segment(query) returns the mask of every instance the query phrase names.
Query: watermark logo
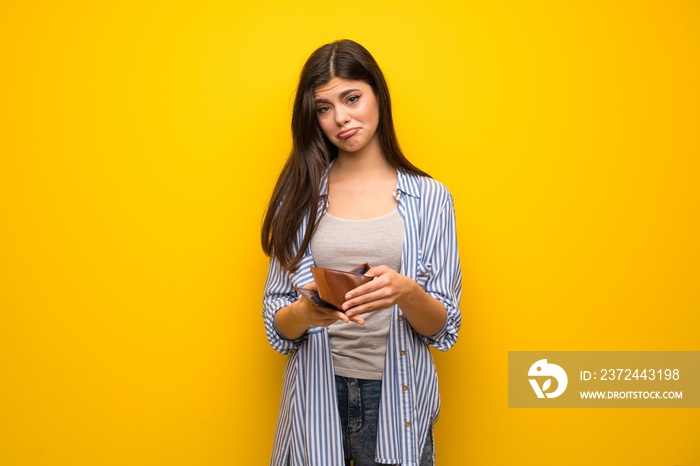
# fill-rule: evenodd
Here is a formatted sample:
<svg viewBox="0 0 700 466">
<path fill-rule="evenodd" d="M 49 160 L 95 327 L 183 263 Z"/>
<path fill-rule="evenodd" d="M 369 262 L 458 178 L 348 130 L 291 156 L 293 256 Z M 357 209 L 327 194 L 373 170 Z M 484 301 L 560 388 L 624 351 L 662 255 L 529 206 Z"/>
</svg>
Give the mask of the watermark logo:
<svg viewBox="0 0 700 466">
<path fill-rule="evenodd" d="M 536 351 L 508 351 L 508 407 L 549 409 L 556 408 L 700 408 L 700 351 L 569 351 L 540 350 Z"/>
<path fill-rule="evenodd" d="M 555 398 L 561 395 L 566 389 L 568 382 L 568 378 L 566 373 L 560 366 L 547 362 L 547 359 L 541 359 L 532 364 L 528 372 L 529 381 L 538 398 Z M 552 379 L 556 380 L 556 385 L 554 391 L 549 391 L 552 387 Z M 542 385 L 538 382 L 542 380 Z"/>
</svg>

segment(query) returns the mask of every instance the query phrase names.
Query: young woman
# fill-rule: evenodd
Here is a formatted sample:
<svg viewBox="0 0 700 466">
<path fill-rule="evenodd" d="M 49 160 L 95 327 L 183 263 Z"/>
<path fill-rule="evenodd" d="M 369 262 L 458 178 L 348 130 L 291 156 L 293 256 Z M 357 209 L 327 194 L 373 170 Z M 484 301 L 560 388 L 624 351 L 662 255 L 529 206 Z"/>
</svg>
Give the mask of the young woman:
<svg viewBox="0 0 700 466">
<path fill-rule="evenodd" d="M 322 46 L 311 55 L 302 70 L 293 109 L 292 122 L 293 147 L 272 194 L 262 228 L 262 248 L 271 258 L 265 290 L 263 314 L 267 336 L 272 347 L 288 356 L 271 464 L 329 466 L 386 464 L 424 466 L 434 464 L 433 425 L 440 411 L 437 377 L 429 346 L 445 351 L 454 345 L 462 321 L 459 307 L 461 280 L 452 196 L 444 186 L 410 163 L 400 150 L 394 130 L 389 93 L 383 74 L 370 53 L 355 41 L 343 40 Z M 375 278 L 347 293 L 341 311 L 315 306 L 294 288 L 315 288 L 310 265 L 348 271 L 367 261 L 372 266 L 365 275 Z"/>
</svg>

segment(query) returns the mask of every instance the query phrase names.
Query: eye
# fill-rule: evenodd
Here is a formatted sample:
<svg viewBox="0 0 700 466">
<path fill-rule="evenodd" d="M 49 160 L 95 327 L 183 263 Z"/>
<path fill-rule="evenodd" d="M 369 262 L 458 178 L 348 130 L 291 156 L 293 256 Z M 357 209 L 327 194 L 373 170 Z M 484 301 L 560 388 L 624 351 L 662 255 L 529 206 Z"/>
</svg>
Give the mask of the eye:
<svg viewBox="0 0 700 466">
<path fill-rule="evenodd" d="M 349 104 L 353 104 L 360 100 L 360 96 L 358 95 L 353 95 L 349 97 L 347 101 L 348 101 Z"/>
<path fill-rule="evenodd" d="M 331 108 L 327 106 L 323 106 L 321 107 L 317 107 L 316 111 L 317 111 L 318 114 L 323 114 L 329 111 L 330 109 Z"/>
</svg>

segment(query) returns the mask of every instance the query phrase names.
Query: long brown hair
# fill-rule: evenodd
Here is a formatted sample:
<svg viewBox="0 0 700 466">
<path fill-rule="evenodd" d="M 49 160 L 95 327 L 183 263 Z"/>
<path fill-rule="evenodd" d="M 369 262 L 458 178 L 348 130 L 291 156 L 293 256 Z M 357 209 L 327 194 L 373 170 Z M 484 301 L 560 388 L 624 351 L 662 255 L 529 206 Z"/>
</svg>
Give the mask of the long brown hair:
<svg viewBox="0 0 700 466">
<path fill-rule="evenodd" d="M 340 40 L 320 47 L 312 53 L 302 69 L 294 103 L 291 123 L 293 147 L 278 179 L 266 211 L 262 227 L 261 238 L 263 251 L 269 256 L 273 256 L 288 270 L 292 270 L 306 251 L 317 223 L 317 209 L 320 199 L 320 182 L 325 171 L 338 154 L 338 149 L 326 138 L 317 121 L 314 94 L 315 88 L 328 82 L 334 77 L 365 82 L 371 87 L 377 99 L 379 111 L 379 122 L 377 130 L 381 149 L 386 160 L 397 170 L 429 176 L 408 161 L 399 147 L 394 128 L 389 91 L 382 72 L 371 54 L 359 44 L 350 40 Z M 304 217 L 308 212 L 309 220 L 302 242 L 295 252 L 293 243 Z"/>
</svg>

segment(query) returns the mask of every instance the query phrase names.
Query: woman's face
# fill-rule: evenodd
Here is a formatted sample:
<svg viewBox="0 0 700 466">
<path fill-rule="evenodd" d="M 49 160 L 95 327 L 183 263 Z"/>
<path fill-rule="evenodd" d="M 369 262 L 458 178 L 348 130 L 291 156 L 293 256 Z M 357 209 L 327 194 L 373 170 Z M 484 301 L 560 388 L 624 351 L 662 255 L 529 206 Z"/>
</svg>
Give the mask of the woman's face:
<svg viewBox="0 0 700 466">
<path fill-rule="evenodd" d="M 329 140 L 342 151 L 349 152 L 356 152 L 366 147 L 370 144 L 378 144 L 377 133 L 379 114 L 377 101 L 373 91 L 369 85 L 362 81 L 351 80 L 335 77 L 325 84 L 318 86 L 314 91 L 317 120 L 322 130 Z"/>
</svg>

